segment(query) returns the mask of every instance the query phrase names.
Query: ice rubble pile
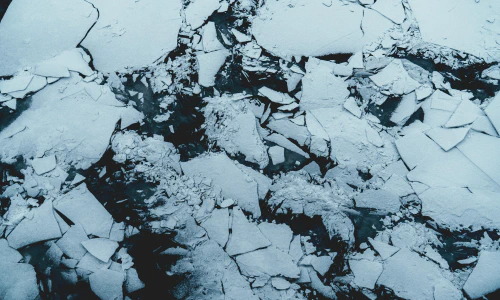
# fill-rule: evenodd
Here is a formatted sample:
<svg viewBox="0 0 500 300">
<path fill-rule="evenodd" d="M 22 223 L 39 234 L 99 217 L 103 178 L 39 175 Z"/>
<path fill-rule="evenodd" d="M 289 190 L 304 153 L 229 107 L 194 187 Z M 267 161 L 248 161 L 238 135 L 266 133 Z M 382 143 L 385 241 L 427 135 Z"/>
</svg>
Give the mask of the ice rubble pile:
<svg viewBox="0 0 500 300">
<path fill-rule="evenodd" d="M 471 1 L 376 0 L 348 1 L 333 0 L 237 1 L 199 0 L 182 2 L 178 0 L 103 1 L 99 0 L 46 1 L 35 7 L 25 0 L 13 0 L 0 24 L 0 112 L 14 112 L 20 103 L 29 102 L 0 133 L 0 156 L 2 163 L 14 165 L 19 173 L 3 172 L 1 198 L 9 200 L 0 227 L 0 296 L 7 299 L 33 299 L 51 292 L 38 281 L 35 264 L 25 250 L 43 244 L 50 266 L 40 271 L 54 278 L 61 277 L 72 285 L 85 281 L 99 299 L 122 299 L 145 287 L 123 242 L 140 231 L 128 224 L 118 223 L 88 189 L 83 176 L 74 171 L 90 169 L 111 148 L 113 160 L 127 176 L 129 186 L 138 178 L 155 184 L 155 193 L 146 200 L 148 218 L 142 229 L 172 237 L 178 247 L 165 249 L 161 255 L 178 259 L 166 272 L 168 276 L 181 275 L 185 280 L 171 291 L 177 299 L 307 299 L 318 295 L 330 299 L 356 292 L 375 300 L 384 289 L 403 299 L 477 299 L 499 290 L 500 243 L 487 233 L 500 230 L 500 172 L 500 95 L 498 91 L 500 48 L 500 4 L 493 0 Z M 178 94 L 200 99 L 204 137 L 208 152 L 182 160 L 179 149 L 162 135 L 133 131 L 130 126 L 144 123 L 148 98 L 124 85 L 138 80 L 159 99 L 162 112 L 150 118 L 160 125 L 170 121 Z M 484 63 L 480 80 L 498 93 L 482 98 L 475 91 L 462 89 L 450 74 L 422 68 L 404 54 L 417 55 L 454 68 Z M 461 267 L 452 267 L 444 257 L 444 232 L 453 236 L 482 232 L 482 239 L 457 243 L 476 251 L 470 257 L 456 261 Z M 325 229 L 328 245 L 319 243 L 315 232 L 298 232 L 294 218 L 304 218 Z M 364 241 L 354 221 L 368 213 L 382 221 Z M 231 16 L 223 22 L 212 15 Z M 21 156 L 25 165 L 16 164 Z"/>
</svg>

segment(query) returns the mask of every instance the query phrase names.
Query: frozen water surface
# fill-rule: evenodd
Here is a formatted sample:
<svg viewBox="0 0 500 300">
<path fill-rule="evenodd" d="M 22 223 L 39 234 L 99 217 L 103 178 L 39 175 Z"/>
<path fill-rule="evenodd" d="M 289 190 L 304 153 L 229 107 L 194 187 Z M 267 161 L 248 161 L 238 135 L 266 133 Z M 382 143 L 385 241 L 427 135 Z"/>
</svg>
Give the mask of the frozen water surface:
<svg viewBox="0 0 500 300">
<path fill-rule="evenodd" d="M 492 0 L 182 0 L 50 0 L 42 1 L 14 0 L 0 2 L 0 299 L 232 299 L 237 300 L 410 299 L 425 300 L 498 299 L 500 295 L 500 86 L 500 2 Z"/>
</svg>

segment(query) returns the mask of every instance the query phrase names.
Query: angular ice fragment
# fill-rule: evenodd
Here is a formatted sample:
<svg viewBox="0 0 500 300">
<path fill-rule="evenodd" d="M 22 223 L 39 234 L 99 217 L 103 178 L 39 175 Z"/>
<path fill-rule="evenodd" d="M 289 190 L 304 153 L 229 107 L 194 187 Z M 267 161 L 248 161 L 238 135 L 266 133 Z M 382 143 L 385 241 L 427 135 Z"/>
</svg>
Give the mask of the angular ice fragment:
<svg viewBox="0 0 500 300">
<path fill-rule="evenodd" d="M 457 127 L 466 125 L 470 124 L 476 120 L 480 116 L 484 116 L 483 111 L 471 101 L 467 99 L 463 99 L 458 106 L 451 117 L 444 126 L 447 127 Z"/>
<path fill-rule="evenodd" d="M 400 250 L 399 248 L 392 246 L 380 241 L 372 239 L 373 238 L 368 238 L 368 241 L 377 252 L 383 260 L 386 260 Z"/>
<path fill-rule="evenodd" d="M 378 0 L 375 4 L 371 6 L 371 10 L 372 9 L 377 11 L 391 20 L 396 24 L 400 24 L 404 21 L 406 16 L 404 8 L 401 0 Z"/>
<path fill-rule="evenodd" d="M 269 246 L 271 243 L 260 231 L 255 223 L 249 222 L 239 207 L 234 207 L 232 215 L 232 233 L 227 244 L 226 251 L 228 254 L 232 256 L 253 251 L 257 249 Z"/>
<path fill-rule="evenodd" d="M 360 118 L 362 113 L 356 102 L 356 101 L 353 97 L 349 97 L 344 103 L 344 108 L 357 117 Z"/>
<path fill-rule="evenodd" d="M 500 134 L 500 94 L 497 94 L 497 95 L 487 107 L 486 106 L 485 112 L 488 117 L 498 133 Z"/>
<path fill-rule="evenodd" d="M 17 76 L 16 76 L 11 79 L 0 81 L 0 92 L 5 94 L 26 89 L 33 78 L 33 75 L 19 75 Z"/>
<path fill-rule="evenodd" d="M 262 274 L 266 274 L 270 276 L 283 276 L 289 278 L 299 278 L 300 270 L 294 262 L 291 256 L 272 246 L 270 247 L 243 254 L 236 257 L 236 261 L 241 270 L 242 274 L 249 276 L 258 276 Z"/>
<path fill-rule="evenodd" d="M 2 257 L 2 262 L 18 263 L 23 257 L 19 252 L 8 245 L 8 241 L 5 239 L 0 239 L 0 257 Z"/>
<path fill-rule="evenodd" d="M 389 191 L 383 190 L 365 190 L 364 192 L 359 194 L 355 198 L 356 207 L 365 208 L 370 208 L 379 210 L 384 212 L 393 213 L 399 211 L 401 204 L 399 196 Z"/>
<path fill-rule="evenodd" d="M 190 25 L 192 30 L 196 29 L 201 26 L 202 26 L 206 19 L 216 10 L 220 7 L 219 0 L 197 0 L 189 3 L 189 4 L 185 10 L 186 22 Z"/>
<path fill-rule="evenodd" d="M 225 247 L 229 237 L 229 212 L 227 208 L 213 210 L 209 217 L 199 225 L 207 231 L 209 238 L 215 240 L 221 247 Z"/>
<path fill-rule="evenodd" d="M 475 267 L 465 283 L 463 288 L 466 294 L 472 299 L 480 298 L 499 289 L 500 289 L 500 273 L 497 271 L 500 266 L 500 252 L 485 251 L 481 251 L 477 265 Z"/>
<path fill-rule="evenodd" d="M 353 273 L 355 277 L 353 281 L 358 286 L 364 288 L 373 289 L 379 277 L 383 270 L 382 264 L 376 261 L 372 261 L 361 259 L 363 260 L 354 260 L 350 259 L 349 262 L 349 266 Z"/>
<path fill-rule="evenodd" d="M 123 299 L 123 292 L 122 287 L 125 277 L 123 273 L 105 269 L 102 269 L 97 271 L 89 276 L 89 280 L 90 286 L 93 292 L 102 300 L 108 300 Z"/>
<path fill-rule="evenodd" d="M 119 246 L 117 242 L 104 238 L 95 238 L 86 240 L 81 243 L 84 248 L 91 254 L 103 262 L 108 262 L 111 257 Z"/>
<path fill-rule="evenodd" d="M 4 299 L 23 300 L 28 299 L 30 300 L 39 298 L 39 292 L 37 282 L 37 275 L 33 266 L 23 263 L 15 263 L 4 261 L 0 261 L 0 294 L 3 300 Z"/>
<path fill-rule="evenodd" d="M 33 159 L 32 164 L 33 168 L 38 175 L 41 175 L 48 172 L 53 170 L 56 166 L 56 159 L 55 155 L 52 155 L 41 158 L 37 158 Z"/>
<path fill-rule="evenodd" d="M 225 49 L 220 50 L 208 53 L 198 53 L 196 55 L 199 67 L 198 82 L 201 86 L 210 87 L 215 85 L 215 77 L 219 70 L 225 62 L 226 57 L 230 55 L 229 51 Z"/>
<path fill-rule="evenodd" d="M 296 100 L 290 96 L 284 93 L 281 93 L 264 86 L 265 87 L 262 87 L 258 90 L 260 94 L 267 98 L 274 103 L 283 104 L 287 105 L 288 104 L 294 103 Z"/>
<path fill-rule="evenodd" d="M 277 224 L 271 223 L 263 222 L 257 226 L 259 229 L 267 239 L 271 241 L 272 245 L 281 250 L 287 253 L 289 252 L 290 244 L 293 234 L 289 226 L 285 224 Z"/>
<path fill-rule="evenodd" d="M 55 243 L 64 253 L 66 255 L 71 258 L 76 259 L 81 259 L 88 251 L 82 246 L 82 242 L 88 240 L 87 234 L 85 232 L 82 226 L 77 223 L 69 228 L 67 232 L 63 235 L 64 236 Z"/>
<path fill-rule="evenodd" d="M 449 128 L 451 129 L 443 128 L 432 128 L 424 133 L 437 143 L 444 151 L 448 151 L 460 143 L 466 136 L 469 131 L 468 126 L 463 128 Z"/>
</svg>

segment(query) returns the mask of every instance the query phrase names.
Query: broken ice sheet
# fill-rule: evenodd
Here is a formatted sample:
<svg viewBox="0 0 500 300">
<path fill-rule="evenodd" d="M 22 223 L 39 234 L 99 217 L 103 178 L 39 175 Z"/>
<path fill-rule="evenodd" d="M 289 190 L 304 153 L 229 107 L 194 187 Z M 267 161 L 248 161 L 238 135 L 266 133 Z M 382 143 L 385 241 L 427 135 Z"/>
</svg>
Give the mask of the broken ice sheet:
<svg viewBox="0 0 500 300">
<path fill-rule="evenodd" d="M 0 76 L 12 75 L 23 67 L 32 66 L 37 63 L 50 58 L 66 50 L 70 50 L 76 47 L 85 36 L 92 25 L 96 22 L 98 14 L 96 9 L 90 3 L 80 0 L 56 0 L 46 1 L 34 6 L 30 0 L 16 0 L 10 4 L 0 26 L 0 47 Z"/>
<path fill-rule="evenodd" d="M 82 44 L 92 55 L 94 67 L 103 73 L 120 72 L 131 72 L 148 66 L 158 60 L 163 58 L 177 46 L 177 35 L 182 22 L 180 14 L 181 6 L 181 0 L 169 0 L 163 1 L 153 0 L 131 1 L 124 2 L 119 0 L 92 0 L 90 1 L 99 11 L 99 17 L 95 25 L 83 40 Z"/>
</svg>

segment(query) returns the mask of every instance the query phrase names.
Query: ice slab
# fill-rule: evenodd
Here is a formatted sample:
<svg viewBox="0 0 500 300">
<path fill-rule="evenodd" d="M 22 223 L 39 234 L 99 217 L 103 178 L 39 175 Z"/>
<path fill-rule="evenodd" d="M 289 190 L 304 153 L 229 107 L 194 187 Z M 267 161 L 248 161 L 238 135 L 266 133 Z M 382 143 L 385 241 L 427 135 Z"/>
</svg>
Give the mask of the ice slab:
<svg viewBox="0 0 500 300">
<path fill-rule="evenodd" d="M 398 125 L 404 125 L 406 122 L 410 117 L 418 108 L 416 101 L 416 97 L 414 92 L 408 94 L 403 96 L 401 101 L 394 112 L 392 114 L 390 120 L 394 123 Z"/>
<path fill-rule="evenodd" d="M 40 207 L 33 209 L 33 219 L 26 218 L 21 221 L 7 237 L 10 246 L 16 249 L 38 242 L 57 238 L 61 237 L 61 232 L 58 224 L 55 218 L 52 204 L 52 200 L 46 200 Z"/>
<path fill-rule="evenodd" d="M 500 185 L 500 159 L 499 155 L 500 151 L 500 138 L 495 137 L 488 135 L 474 132 L 456 147 L 480 169 L 499 185 Z"/>
<path fill-rule="evenodd" d="M 500 133 L 500 94 L 498 94 L 492 101 L 485 110 L 485 112 L 488 117 L 498 133 Z"/>
<path fill-rule="evenodd" d="M 209 238 L 215 240 L 221 247 L 225 246 L 228 240 L 229 236 L 229 212 L 227 208 L 217 209 L 213 210 L 209 218 L 202 222 L 200 225 L 202 227 L 207 231 Z"/>
<path fill-rule="evenodd" d="M 0 82 L 0 89 L 1 93 L 7 94 L 8 93 L 19 91 L 26 89 L 32 80 L 33 79 L 33 75 L 19 75 L 7 80 L 1 81 Z"/>
<path fill-rule="evenodd" d="M 420 132 L 413 132 L 405 136 L 396 140 L 395 144 L 401 157 L 407 166 L 411 169 L 415 168 L 419 164 L 423 161 L 426 157 L 431 156 L 440 151 L 441 151 L 438 145 L 422 133 Z"/>
<path fill-rule="evenodd" d="M 435 264 L 422 258 L 418 254 L 407 249 L 402 249 L 385 261 L 383 271 L 378 280 L 377 285 L 385 286 L 393 290 L 397 296 L 407 299 L 434 299 L 434 287 L 439 284 L 451 284 L 441 273 L 439 267 Z"/>
<path fill-rule="evenodd" d="M 132 72 L 150 65 L 156 61 L 162 59 L 177 46 L 177 36 L 182 23 L 180 12 L 182 5 L 181 0 L 153 0 L 131 1 L 124 2 L 120 0 L 91 0 L 90 2 L 99 10 L 99 17 L 97 22 L 84 39 L 82 44 L 92 55 L 94 67 L 103 73 L 120 72 Z"/>
<path fill-rule="evenodd" d="M 458 127 L 470 124 L 476 120 L 480 116 L 484 116 L 484 112 L 476 105 L 468 99 L 463 99 L 458 106 L 451 117 L 444 126 L 447 127 Z"/>
<path fill-rule="evenodd" d="M 357 286 L 366 288 L 373 289 L 379 277 L 383 270 L 383 266 L 380 262 L 365 260 L 349 260 L 349 266 L 353 273 L 355 277 L 353 281 Z"/>
<path fill-rule="evenodd" d="M 32 164 L 33 167 L 35 171 L 38 175 L 41 175 L 48 172 L 53 170 L 56 166 L 56 160 L 55 155 L 51 155 L 41 158 L 37 158 L 33 159 Z"/>
<path fill-rule="evenodd" d="M 1 261 L 0 264 L 0 295 L 2 299 L 25 300 L 29 299 L 30 300 L 39 298 L 39 292 L 37 282 L 37 275 L 34 269 L 34 267 L 29 264 L 21 263 L 16 263 Z"/>
<path fill-rule="evenodd" d="M 225 49 L 225 47 L 221 44 L 217 38 L 217 33 L 216 29 L 215 24 L 214 22 L 209 22 L 202 28 L 203 32 L 202 37 L 203 50 L 206 52 L 210 52 Z"/>
<path fill-rule="evenodd" d="M 466 127 L 462 128 L 442 128 L 436 127 L 438 128 L 432 128 L 424 133 L 437 143 L 444 151 L 448 151 L 463 141 L 470 129 Z"/>
<path fill-rule="evenodd" d="M 18 263 L 24 257 L 15 249 L 14 249 L 8 245 L 8 241 L 5 239 L 0 239 L 0 257 L 2 257 L 3 262 Z"/>
<path fill-rule="evenodd" d="M 368 238 L 368 241 L 377 252 L 384 261 L 399 251 L 399 248 L 390 245 L 380 241 L 372 239 L 373 238 Z"/>
<path fill-rule="evenodd" d="M 500 273 L 497 271 L 500 266 L 500 252 L 482 251 L 479 256 L 478 262 L 469 276 L 463 288 L 466 294 L 472 299 L 480 298 L 499 289 L 500 289 Z"/>
<path fill-rule="evenodd" d="M 69 228 L 62 238 L 57 241 L 56 244 L 64 253 L 64 254 L 73 259 L 81 259 L 88 251 L 82 246 L 82 242 L 88 240 L 87 234 L 85 232 L 82 226 L 77 223 Z"/>
<path fill-rule="evenodd" d="M 398 195 L 389 191 L 384 190 L 366 190 L 355 197 L 356 207 L 365 208 L 370 208 L 390 213 L 394 213 L 398 211 L 401 205 Z"/>
<path fill-rule="evenodd" d="M 353 97 L 349 97 L 344 103 L 344 108 L 357 117 L 360 118 L 362 113 L 355 100 Z"/>
<path fill-rule="evenodd" d="M 93 239 L 89 239 L 81 242 L 82 246 L 91 254 L 103 262 L 108 262 L 111 257 L 119 246 L 117 242 L 104 238 L 95 238 Z"/>
<path fill-rule="evenodd" d="M 198 28 L 198 27 L 202 26 L 205 21 L 213 12 L 217 10 L 220 6 L 219 0 L 197 0 L 189 3 L 185 10 L 186 20 L 187 24 L 189 24 L 193 30 Z"/>
<path fill-rule="evenodd" d="M 375 4 L 371 6 L 371 9 L 377 11 L 391 20 L 396 24 L 400 24 L 404 21 L 406 17 L 404 8 L 402 4 L 401 0 L 378 0 Z"/>
<path fill-rule="evenodd" d="M 237 256 L 236 261 L 243 274 L 249 276 L 257 276 L 265 274 L 272 276 L 283 276 L 289 278 L 299 278 L 300 271 L 290 255 L 284 253 L 276 248 L 272 246 L 271 247 L 265 248 Z"/>
<path fill-rule="evenodd" d="M 494 230 L 500 229 L 500 221 L 497 216 L 500 212 L 500 204 L 498 201 L 500 193 L 490 192 L 480 190 L 472 189 L 472 192 L 465 188 L 430 188 L 418 196 L 422 202 L 422 214 L 431 218 L 438 224 L 443 227 L 453 230 L 463 230 L 469 228 L 476 230 L 482 228 Z"/>
<path fill-rule="evenodd" d="M 370 78 L 377 86 L 382 87 L 390 92 L 390 93 L 398 95 L 407 94 L 417 89 L 420 85 L 417 81 L 410 77 L 410 76 L 404 67 L 402 61 L 398 59 L 394 59 L 383 69 L 378 73 L 374 75 L 370 76 Z"/>
<path fill-rule="evenodd" d="M 311 265 L 314 269 L 319 274 L 322 276 L 326 276 L 325 275 L 328 271 L 333 263 L 333 260 L 331 256 L 325 255 L 326 256 L 321 256 L 317 257 L 317 256 L 312 257 L 311 261 Z"/>
<path fill-rule="evenodd" d="M 126 271 L 125 291 L 129 294 L 144 288 L 145 286 L 144 282 L 141 281 L 135 268 L 131 268 Z"/>
<path fill-rule="evenodd" d="M 285 224 L 278 224 L 263 222 L 257 226 L 264 236 L 270 241 L 271 241 L 272 245 L 286 253 L 289 253 L 290 244 L 292 240 L 293 233 L 289 226 Z"/>
<path fill-rule="evenodd" d="M 111 260 L 107 262 L 103 262 L 98 259 L 89 253 L 87 252 L 78 263 L 76 267 L 79 268 L 90 271 L 91 272 L 95 272 L 101 269 L 105 269 L 109 268 L 112 262 Z"/>
<path fill-rule="evenodd" d="M 255 223 L 249 222 L 239 207 L 235 207 L 232 212 L 232 233 L 227 244 L 226 251 L 228 254 L 232 256 L 248 252 L 271 245 L 271 242 L 264 236 Z"/>
<path fill-rule="evenodd" d="M 340 53 L 355 53 L 361 50 L 364 45 L 372 42 L 386 31 L 393 24 L 380 15 L 374 16 L 376 20 L 375 25 L 380 23 L 384 26 L 376 26 L 375 30 L 363 33 L 361 26 L 364 10 L 362 6 L 349 3 L 345 4 L 340 1 L 332 1 L 330 6 L 325 6 L 321 0 L 309 1 L 294 5 L 293 1 L 288 0 L 284 1 L 269 1 L 259 8 L 257 15 L 253 22 L 252 32 L 258 44 L 276 56 L 289 59 L 293 56 L 319 56 Z"/>
<path fill-rule="evenodd" d="M 284 162 L 285 160 L 284 152 L 284 148 L 279 146 L 273 146 L 269 148 L 268 152 L 270 157 L 273 164 L 274 165 L 276 165 Z"/>
<path fill-rule="evenodd" d="M 90 286 L 93 292 L 102 300 L 108 300 L 123 299 L 123 292 L 122 287 L 125 277 L 123 273 L 105 269 L 102 269 L 97 271 L 89 276 L 89 280 Z"/>
<path fill-rule="evenodd" d="M 489 61 L 498 61 L 500 58 L 500 46 L 497 42 L 497 35 L 500 30 L 500 23 L 496 21 L 491 22 L 487 21 L 493 19 L 500 14 L 500 2 L 493 0 L 483 0 L 479 2 L 473 1 L 461 1 L 447 0 L 437 3 L 432 0 L 410 0 L 408 2 L 417 22 L 424 41 L 448 47 L 471 54 Z M 431 12 L 428 7 L 432 7 Z"/>
<path fill-rule="evenodd" d="M 231 198 L 237 201 L 238 205 L 244 210 L 253 214 L 254 217 L 259 217 L 261 214 L 258 198 L 258 184 L 250 177 L 244 173 L 229 159 L 225 153 L 220 153 L 209 155 L 202 157 L 198 157 L 189 161 L 180 163 L 185 175 L 191 176 L 200 175 L 212 179 L 214 186 L 221 189 L 222 195 L 226 198 Z"/>
<path fill-rule="evenodd" d="M 95 235 L 95 236 L 108 238 L 113 224 L 113 218 L 109 213 L 87 188 L 86 184 L 82 184 L 65 194 L 56 200 L 54 205 L 55 209 L 71 220 L 74 224 L 81 224 L 87 235 Z"/>
<path fill-rule="evenodd" d="M 31 0 L 16 0 L 10 4 L 0 24 L 0 54 L 0 76 L 9 76 L 26 66 L 31 66 L 43 60 L 48 59 L 66 50 L 71 50 L 77 46 L 97 19 L 98 13 L 90 3 L 82 0 L 49 0 L 34 6 Z"/>
<path fill-rule="evenodd" d="M 204 53 L 200 52 L 196 54 L 197 59 L 199 68 L 198 79 L 198 83 L 202 86 L 206 87 L 210 87 L 215 85 L 215 77 L 219 70 L 225 62 L 226 57 L 230 55 L 229 51 L 225 49 L 221 50 L 215 51 L 208 53 Z"/>
</svg>

